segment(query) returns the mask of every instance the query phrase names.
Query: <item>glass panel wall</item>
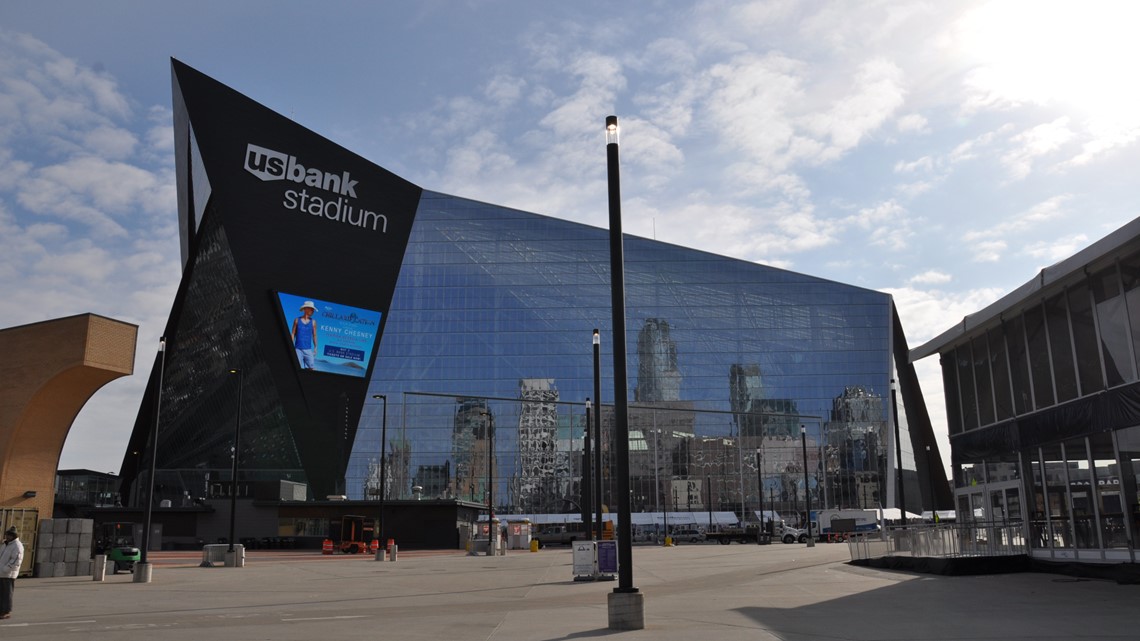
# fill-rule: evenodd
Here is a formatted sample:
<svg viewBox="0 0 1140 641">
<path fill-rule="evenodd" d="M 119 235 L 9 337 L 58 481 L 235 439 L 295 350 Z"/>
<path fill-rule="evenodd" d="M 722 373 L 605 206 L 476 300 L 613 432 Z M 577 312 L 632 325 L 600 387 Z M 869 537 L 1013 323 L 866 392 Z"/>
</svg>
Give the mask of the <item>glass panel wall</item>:
<svg viewBox="0 0 1140 641">
<path fill-rule="evenodd" d="M 1119 276 L 1114 266 L 1090 277 L 1091 288 L 1095 305 L 1095 313 L 1107 383 L 1109 387 L 1136 380 L 1136 371 L 1131 354 L 1129 330 L 1124 298 L 1121 291 Z"/>
<path fill-rule="evenodd" d="M 969 430 L 979 427 L 973 362 L 970 344 L 960 346 L 955 351 L 955 357 L 957 364 L 958 378 L 961 394 L 961 404 L 962 422 L 964 429 Z"/>
<path fill-rule="evenodd" d="M 994 404 L 989 365 L 990 361 L 986 338 L 983 334 L 972 341 L 972 349 L 975 377 L 975 381 L 979 412 L 979 425 L 987 425 L 994 423 Z"/>
<path fill-rule="evenodd" d="M 1123 504 L 1133 548 L 1136 548 L 1140 538 L 1140 494 L 1137 489 L 1140 484 L 1140 425 L 1120 430 L 1115 433 L 1121 466 L 1120 471 L 1120 477 L 1123 493 Z"/>
<path fill-rule="evenodd" d="M 1047 337 L 1045 326 L 1044 314 L 1041 308 L 1036 306 L 1026 310 L 1024 317 L 1034 395 L 1037 410 L 1051 406 L 1055 403 Z"/>
<path fill-rule="evenodd" d="M 1004 325 L 1009 356 L 1011 381 L 1013 390 L 1014 408 L 1017 415 L 1022 415 L 1033 410 L 1033 401 L 1031 380 L 1029 374 L 1029 359 L 1026 352 L 1025 328 L 1022 319 L 1020 316 L 1011 319 Z"/>
<path fill-rule="evenodd" d="M 349 462 L 347 494 L 370 496 L 386 487 L 388 498 L 409 498 L 412 485 L 420 485 L 424 498 L 459 497 L 483 501 L 483 486 L 491 488 L 496 511 L 508 514 L 578 511 L 584 399 L 594 396 L 589 342 L 594 328 L 601 329 L 601 389 L 613 390 L 607 231 L 478 202 L 424 192 L 371 374 L 369 394 L 387 394 L 389 409 L 386 447 L 381 448 L 381 403 L 367 404 Z M 804 504 L 799 425 L 807 425 L 809 486 L 814 506 L 822 499 L 826 470 L 829 502 L 876 503 L 886 478 L 891 312 L 889 295 L 640 238 L 625 238 L 629 374 L 631 466 L 635 510 L 651 510 L 672 500 L 674 486 L 683 508 L 729 510 L 742 514 L 760 507 L 759 500 Z M 612 399 L 602 394 L 603 468 L 609 470 Z M 754 461 L 756 448 L 763 447 L 763 492 Z M 387 458 L 383 476 L 377 466 L 382 448 Z M 613 485 L 607 478 L 602 493 L 606 502 Z M 914 468 L 903 447 L 907 471 Z"/>
<path fill-rule="evenodd" d="M 1073 531 L 1070 515 L 1068 492 L 1068 480 L 1065 461 L 1060 444 L 1042 447 L 1042 464 L 1044 472 L 1044 485 L 1047 517 L 1049 524 L 1048 540 L 1051 547 L 1058 548 L 1073 548 Z"/>
<path fill-rule="evenodd" d="M 1032 485 L 1030 502 L 1033 507 L 1030 523 L 1030 545 L 1035 548 L 1052 548 L 1049 520 L 1047 516 L 1047 500 L 1043 475 L 1043 465 L 1039 448 L 1033 451 L 1025 458 L 1030 461 Z"/>
<path fill-rule="evenodd" d="M 1069 289 L 1068 299 L 1081 395 L 1088 395 L 1104 389 L 1104 382 L 1102 373 L 1098 343 L 1089 289 L 1084 281 Z"/>
<path fill-rule="evenodd" d="M 1093 463 L 1095 507 L 1099 513 L 1101 538 L 1104 548 L 1127 548 L 1128 539 L 1124 521 L 1124 500 L 1119 468 L 1113 446 L 1111 433 L 1103 432 L 1089 437 Z"/>
<path fill-rule="evenodd" d="M 1009 370 L 1007 364 L 1005 341 L 1000 327 L 987 332 L 990 360 L 990 366 L 992 373 L 996 419 L 998 421 L 1006 420 L 1012 416 L 1012 409 Z"/>
<path fill-rule="evenodd" d="M 1125 292 L 1126 311 L 1129 321 L 1128 325 L 1131 329 L 1132 344 L 1135 356 L 1133 362 L 1140 360 L 1140 254 L 1136 254 L 1121 261 L 1120 265 L 1123 288 Z"/>
<path fill-rule="evenodd" d="M 1076 373 L 1069 324 L 1064 295 L 1058 295 L 1048 300 L 1045 305 L 1045 310 L 1053 372 L 1058 402 L 1062 402 L 1076 398 L 1078 393 Z"/>
<path fill-rule="evenodd" d="M 1084 549 L 1099 547 L 1093 502 L 1092 477 L 1084 438 L 1065 440 L 1064 448 L 1071 500 L 1071 513 L 1074 530 L 1074 540 L 1076 547 Z"/>
</svg>

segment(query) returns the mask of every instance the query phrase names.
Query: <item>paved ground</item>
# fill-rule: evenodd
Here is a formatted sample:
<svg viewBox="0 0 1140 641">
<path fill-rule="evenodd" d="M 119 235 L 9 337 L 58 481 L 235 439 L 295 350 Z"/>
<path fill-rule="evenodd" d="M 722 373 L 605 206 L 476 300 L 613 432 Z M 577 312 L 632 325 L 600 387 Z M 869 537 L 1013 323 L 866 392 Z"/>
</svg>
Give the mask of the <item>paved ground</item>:
<svg viewBox="0 0 1140 641">
<path fill-rule="evenodd" d="M 18 579 L 14 618 L 0 622 L 0 639 L 229 640 L 261 639 L 339 641 L 347 639 L 563 640 L 609 636 L 633 640 L 856 640 L 954 639 L 983 640 L 1140 639 L 1140 587 L 1038 574 L 945 578 L 849 567 L 844 545 L 795 545 L 749 546 L 732 544 L 634 548 L 634 583 L 645 595 L 646 630 L 627 632 L 608 631 L 606 597 L 616 584 L 573 582 L 569 548 L 549 548 L 536 553 L 513 551 L 504 557 L 470 557 L 457 553 L 401 553 L 397 562 L 378 563 L 370 557 L 323 557 L 317 553 L 250 551 L 246 568 L 198 568 L 198 555 L 153 553 L 154 582 L 137 585 L 124 573 L 97 584 L 89 578 Z"/>
</svg>

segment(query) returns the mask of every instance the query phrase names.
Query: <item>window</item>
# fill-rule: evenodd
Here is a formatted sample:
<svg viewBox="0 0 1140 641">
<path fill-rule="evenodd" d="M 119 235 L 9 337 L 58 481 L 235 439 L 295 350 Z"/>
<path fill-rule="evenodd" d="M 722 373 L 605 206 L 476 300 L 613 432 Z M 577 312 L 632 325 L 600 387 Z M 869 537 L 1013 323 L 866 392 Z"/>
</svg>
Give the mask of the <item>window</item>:
<svg viewBox="0 0 1140 641">
<path fill-rule="evenodd" d="M 1013 394 L 1014 410 L 1017 415 L 1025 414 L 1033 409 L 1033 400 L 1031 384 L 1029 373 L 1029 361 L 1026 351 L 1025 328 L 1024 323 L 1021 317 L 1015 317 L 1005 324 L 1004 328 L 1009 357 L 1010 373 Z"/>
<path fill-rule="evenodd" d="M 1070 337 L 1070 330 L 1064 294 L 1049 299 L 1045 304 L 1045 312 L 1053 371 L 1058 403 L 1076 398 L 1078 393 L 1072 343 Z"/>
<path fill-rule="evenodd" d="M 1080 393 L 1084 396 L 1105 389 L 1101 368 L 1100 355 L 1093 316 L 1090 294 L 1087 284 L 1083 282 L 1069 290 L 1068 299 L 1076 357 L 1077 370 L 1080 383 Z"/>
<path fill-rule="evenodd" d="M 1122 294 L 1117 270 L 1114 266 L 1090 277 L 1090 281 L 1095 307 L 1095 313 L 1107 383 L 1111 387 L 1136 380 L 1136 373 L 1129 343 L 1129 330 L 1124 298 Z"/>
<path fill-rule="evenodd" d="M 1026 336 L 1028 344 L 1030 369 L 1037 410 L 1053 405 L 1055 402 L 1049 358 L 1048 343 L 1045 327 L 1043 310 L 1036 306 L 1027 310 L 1024 315 Z"/>
</svg>

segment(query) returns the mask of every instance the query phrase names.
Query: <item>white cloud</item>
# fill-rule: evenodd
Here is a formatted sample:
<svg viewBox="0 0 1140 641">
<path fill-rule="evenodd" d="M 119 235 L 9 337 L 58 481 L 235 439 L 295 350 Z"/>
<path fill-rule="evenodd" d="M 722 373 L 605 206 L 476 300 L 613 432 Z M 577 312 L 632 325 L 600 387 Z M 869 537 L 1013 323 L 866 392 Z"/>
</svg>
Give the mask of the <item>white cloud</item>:
<svg viewBox="0 0 1140 641">
<path fill-rule="evenodd" d="M 1069 257 L 1087 246 L 1090 242 L 1088 236 L 1084 234 L 1077 235 L 1056 240 L 1051 242 L 1041 241 L 1027 244 L 1022 248 L 1021 252 L 1036 259 L 1045 261 L 1043 267 Z"/>
<path fill-rule="evenodd" d="M 1062 194 L 1043 201 L 1020 213 L 986 229 L 968 231 L 963 236 L 963 240 L 973 253 L 975 262 L 995 262 L 1001 259 L 1009 245 L 1010 241 L 1016 238 L 1019 245 L 1026 242 L 1025 235 L 1032 231 L 1038 233 L 1047 228 L 1050 223 L 1067 215 L 1066 203 L 1072 199 L 1069 194 Z"/>
<path fill-rule="evenodd" d="M 936 285 L 949 283 L 953 279 L 951 275 L 935 270 L 929 270 L 914 276 L 906 282 L 916 285 Z"/>
<path fill-rule="evenodd" d="M 904 115 L 897 120 L 896 125 L 897 130 L 902 133 L 928 133 L 931 131 L 926 118 L 920 114 L 912 113 Z"/>
<path fill-rule="evenodd" d="M 8 304 L 5 327 L 90 312 L 142 325 L 140 344 L 164 324 L 180 274 L 175 223 L 176 201 L 173 183 L 169 108 L 156 108 L 139 121 L 113 78 L 84 68 L 33 38 L 0 31 L 0 162 L 4 167 L 0 181 L 0 293 Z M 135 376 L 109 384 L 87 404 L 73 425 L 60 462 L 61 466 L 117 471 L 153 354 L 140 348 Z M 150 131 L 144 138 L 135 132 Z"/>
<path fill-rule="evenodd" d="M 1066 143 L 1072 140 L 1075 135 L 1068 125 L 1069 121 L 1068 117 L 1061 117 L 1049 123 L 1038 125 L 1015 136 L 1009 141 L 1015 146 L 1003 155 L 1002 162 L 1009 170 L 1014 179 L 1023 179 L 1031 172 L 1034 162 L 1038 157 L 1045 156 L 1058 150 Z"/>
</svg>

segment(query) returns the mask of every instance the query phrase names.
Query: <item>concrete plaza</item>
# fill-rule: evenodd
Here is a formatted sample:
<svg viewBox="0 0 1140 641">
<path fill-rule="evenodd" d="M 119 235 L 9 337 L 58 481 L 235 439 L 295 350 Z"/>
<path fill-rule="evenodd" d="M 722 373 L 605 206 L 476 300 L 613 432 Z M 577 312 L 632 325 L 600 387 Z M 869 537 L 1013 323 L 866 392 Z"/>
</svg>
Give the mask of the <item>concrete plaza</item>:
<svg viewBox="0 0 1140 641">
<path fill-rule="evenodd" d="M 948 577 L 909 574 L 849 566 L 846 545 L 700 545 L 670 547 L 634 547 L 634 583 L 645 595 L 645 630 L 622 632 L 608 631 L 606 598 L 615 582 L 573 582 L 569 548 L 548 548 L 536 553 L 513 551 L 502 557 L 475 557 L 453 552 L 400 552 L 397 562 L 375 562 L 371 556 L 321 556 L 318 552 L 250 551 L 245 568 L 197 568 L 199 557 L 190 553 L 153 553 L 153 583 L 137 584 L 128 574 L 110 575 L 102 583 L 83 577 L 18 580 L 14 618 L 0 622 L 0 639 L 216 640 L 259 639 L 543 640 L 607 637 L 662 640 L 953 639 L 988 640 L 1137 639 L 1140 587 L 1042 574 Z"/>
</svg>

